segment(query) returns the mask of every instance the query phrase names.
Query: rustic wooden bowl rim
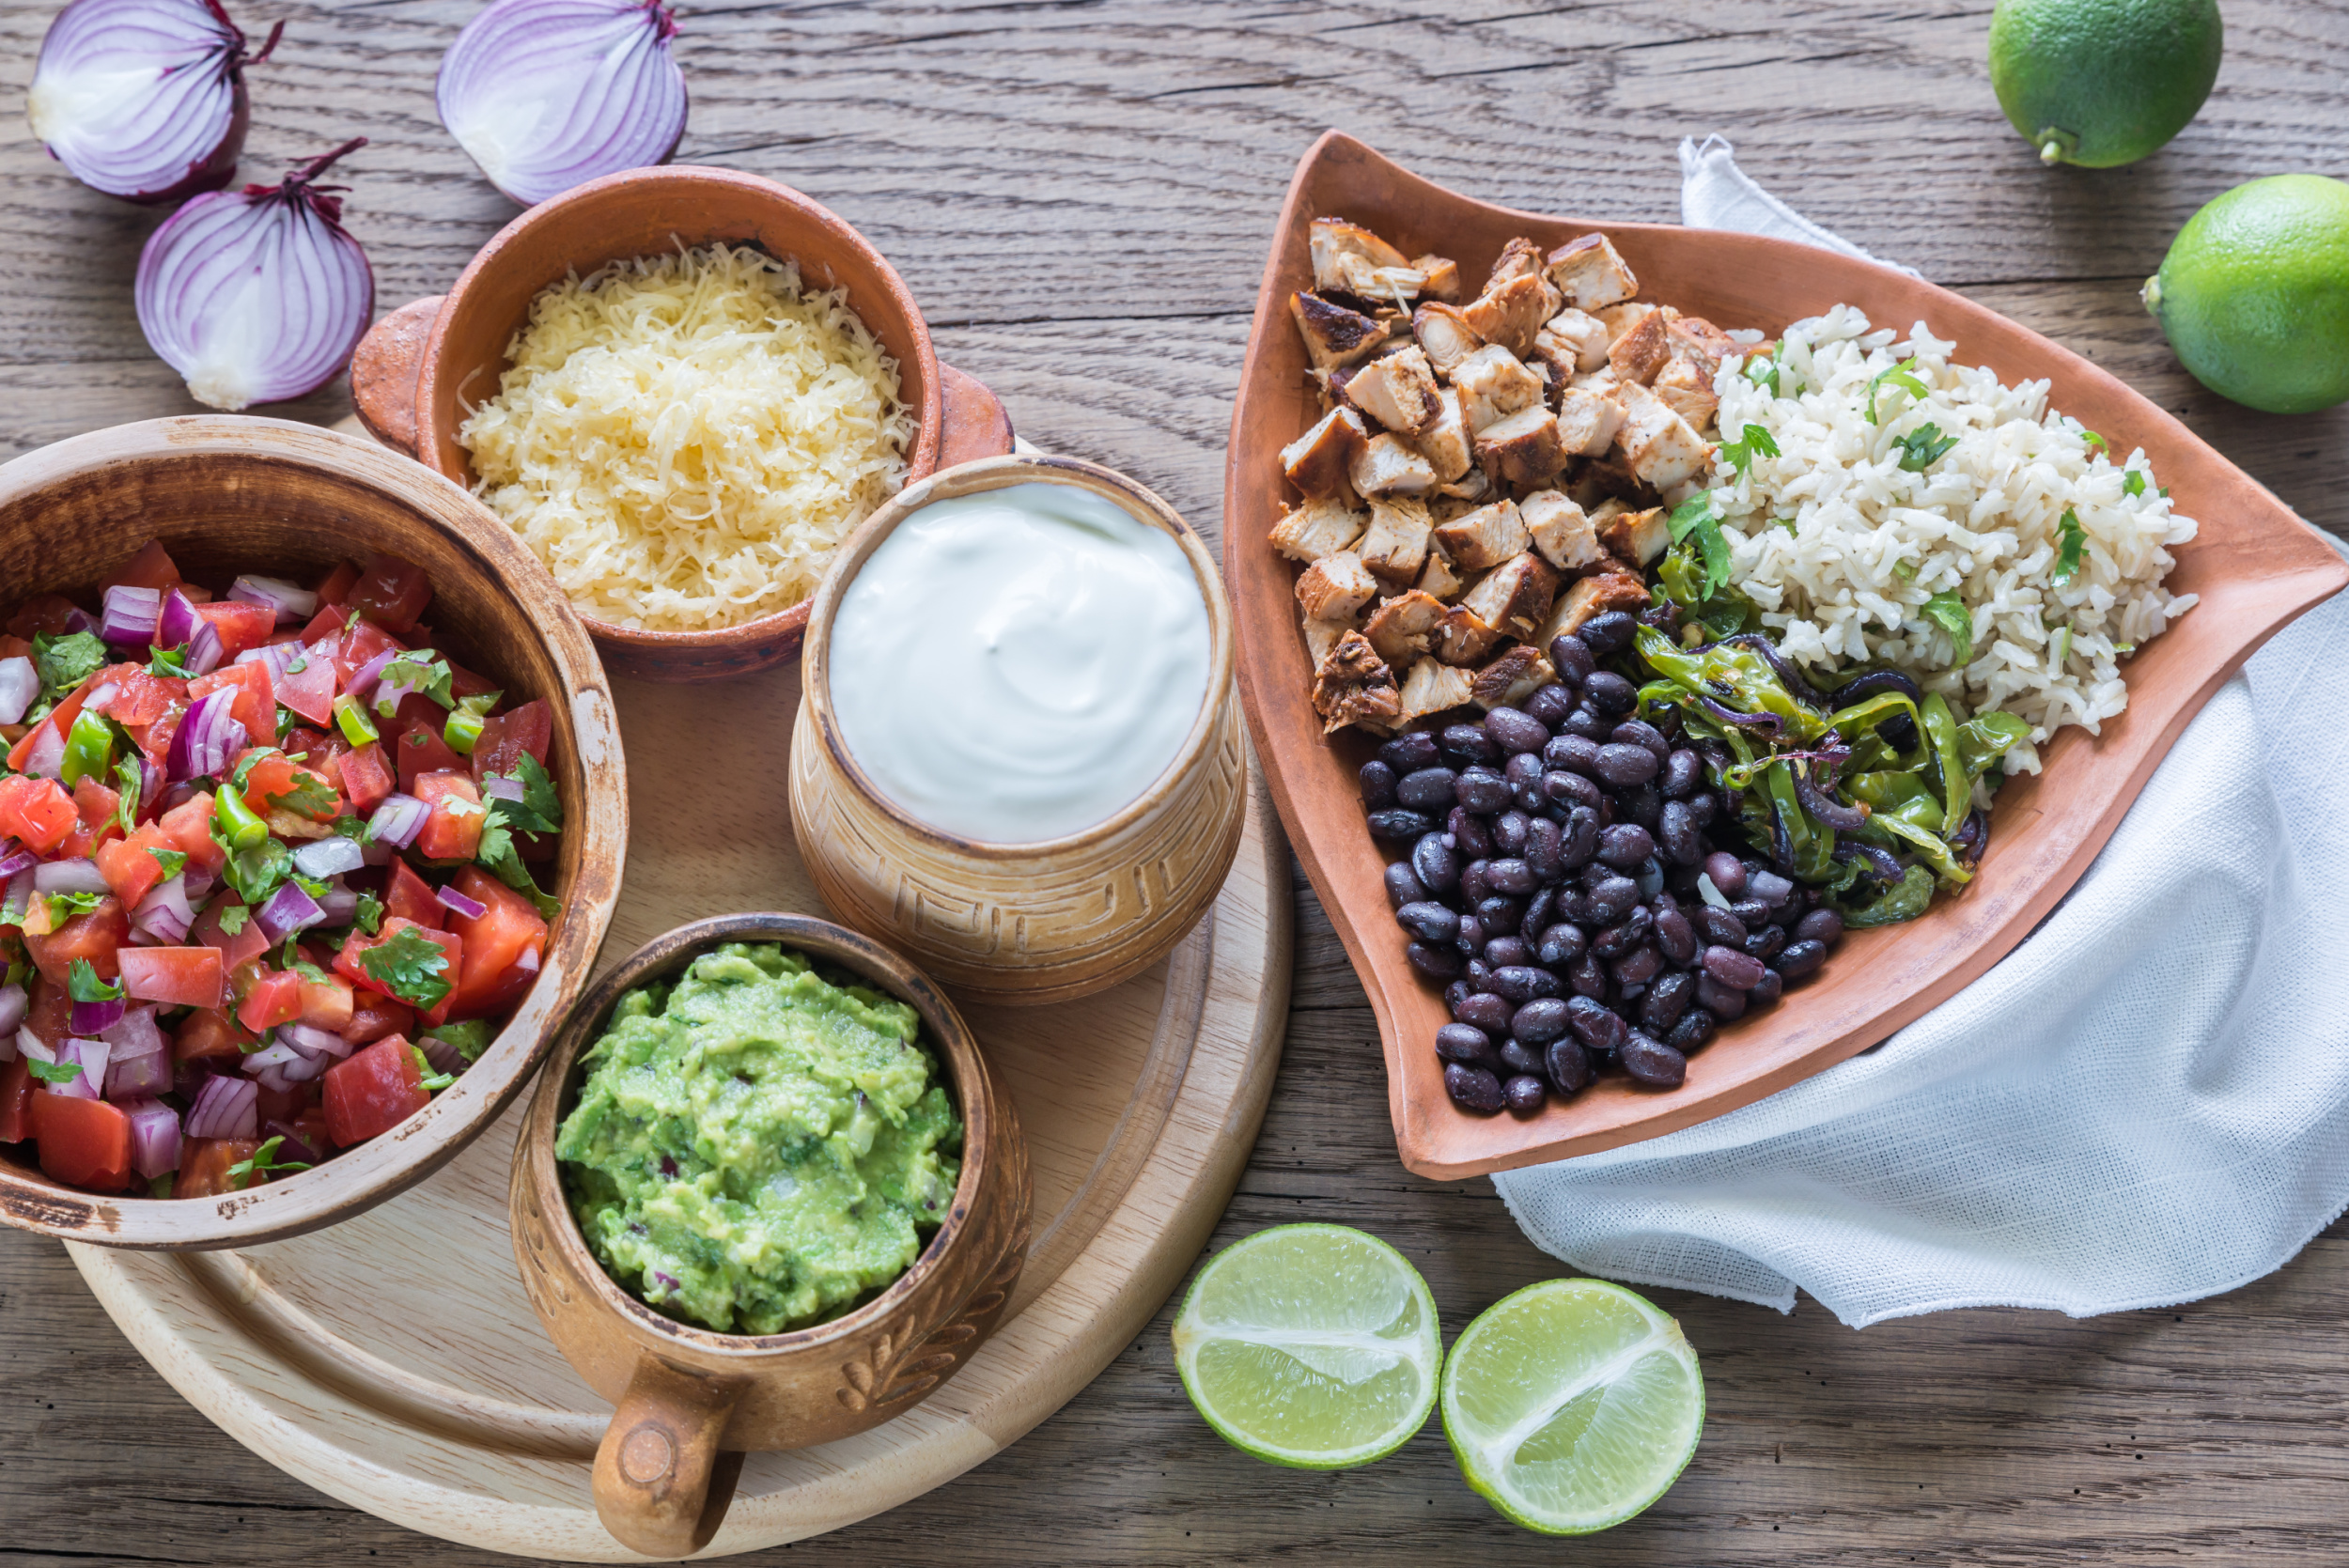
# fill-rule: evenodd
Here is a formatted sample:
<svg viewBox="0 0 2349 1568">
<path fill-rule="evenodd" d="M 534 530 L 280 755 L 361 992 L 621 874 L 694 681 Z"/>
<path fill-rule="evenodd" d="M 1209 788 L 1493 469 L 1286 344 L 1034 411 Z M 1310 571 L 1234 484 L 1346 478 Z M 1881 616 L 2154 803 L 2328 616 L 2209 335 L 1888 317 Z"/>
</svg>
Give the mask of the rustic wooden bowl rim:
<svg viewBox="0 0 2349 1568">
<path fill-rule="evenodd" d="M 975 1037 L 945 995 L 919 969 L 877 942 L 827 920 L 781 912 L 754 912 L 708 917 L 687 923 L 650 939 L 611 969 L 575 1002 L 553 1034 L 541 1092 L 534 1101 L 516 1157 L 530 1162 L 552 1192 L 546 1230 L 599 1307 L 622 1321 L 640 1344 L 677 1345 L 740 1363 L 743 1373 L 758 1372 L 767 1360 L 850 1342 L 893 1312 L 943 1265 L 950 1252 L 972 1234 L 970 1219 L 1000 1131 L 972 1079 L 986 1071 Z M 693 959 L 727 942 L 771 942 L 850 970 L 916 1009 L 958 1101 L 965 1130 L 958 1182 L 945 1218 L 907 1269 L 871 1299 L 837 1318 L 776 1335 L 747 1335 L 707 1329 L 661 1313 L 617 1283 L 589 1249 L 563 1186 L 553 1136 L 576 1092 L 570 1080 L 581 1052 L 602 1030 L 622 994 L 651 980 L 680 974 Z"/>
<path fill-rule="evenodd" d="M 1150 811 L 1172 782 L 1195 764 L 1212 743 L 1222 693 L 1235 677 L 1235 632 L 1219 562 L 1178 512 L 1147 487 L 1107 466 L 1064 457 L 1014 455 L 960 464 L 910 484 L 843 542 L 815 598 L 802 652 L 803 695 L 827 752 L 859 793 L 909 833 L 953 855 L 988 860 L 1030 860 L 1087 848 L 1121 833 Z M 1198 714 L 1168 765 L 1136 797 L 1101 822 L 1056 838 L 1014 842 L 972 840 L 923 821 L 903 808 L 863 770 L 840 735 L 829 690 L 829 644 L 841 599 L 863 563 L 899 524 L 931 501 L 942 486 L 968 486 L 967 494 L 1031 482 L 1106 489 L 1131 516 L 1172 536 L 1190 564 L 1208 615 L 1210 637 L 1208 677 Z"/>
</svg>

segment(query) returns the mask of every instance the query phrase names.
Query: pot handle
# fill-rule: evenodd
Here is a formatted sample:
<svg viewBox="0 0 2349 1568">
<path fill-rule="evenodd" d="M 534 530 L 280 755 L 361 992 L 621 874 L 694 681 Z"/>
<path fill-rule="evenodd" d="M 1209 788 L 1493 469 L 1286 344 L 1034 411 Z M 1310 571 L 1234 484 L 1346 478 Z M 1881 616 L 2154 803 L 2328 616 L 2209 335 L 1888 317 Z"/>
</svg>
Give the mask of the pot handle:
<svg viewBox="0 0 2349 1568">
<path fill-rule="evenodd" d="M 728 1512 L 744 1456 L 718 1448 L 742 1388 L 739 1383 L 691 1374 L 647 1356 L 642 1358 L 601 1441 L 593 1467 L 592 1489 L 599 1518 L 609 1533 L 634 1552 L 665 1560 L 682 1559 L 707 1545 Z"/>
<path fill-rule="evenodd" d="M 938 469 L 973 460 L 1008 455 L 1014 451 L 1014 430 L 1003 403 L 990 389 L 972 376 L 941 362 L 940 365 L 942 415 Z"/>
<path fill-rule="evenodd" d="M 386 316 L 366 333 L 351 356 L 350 380 L 355 411 L 363 426 L 378 442 L 412 458 L 416 456 L 418 437 L 417 388 L 424 349 L 445 296 L 432 296 L 415 300 Z"/>
</svg>

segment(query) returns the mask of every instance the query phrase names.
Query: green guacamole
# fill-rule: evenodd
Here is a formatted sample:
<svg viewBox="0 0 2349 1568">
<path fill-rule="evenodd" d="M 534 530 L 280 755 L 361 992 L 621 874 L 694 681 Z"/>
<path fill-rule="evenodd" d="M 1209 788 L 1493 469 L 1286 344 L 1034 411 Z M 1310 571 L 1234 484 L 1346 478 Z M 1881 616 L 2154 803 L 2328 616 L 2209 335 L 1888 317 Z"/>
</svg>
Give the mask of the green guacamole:
<svg viewBox="0 0 2349 1568">
<path fill-rule="evenodd" d="M 837 1315 L 902 1274 L 946 1215 L 957 1179 L 962 1127 L 930 1055 L 919 1046 L 915 1009 L 865 986 L 828 984 L 803 956 L 772 944 L 733 944 L 697 956 L 680 980 L 627 992 L 584 1060 L 589 1071 L 555 1141 L 571 1204 L 591 1249 L 612 1277 L 662 1312 L 721 1331 L 770 1335 Z"/>
</svg>

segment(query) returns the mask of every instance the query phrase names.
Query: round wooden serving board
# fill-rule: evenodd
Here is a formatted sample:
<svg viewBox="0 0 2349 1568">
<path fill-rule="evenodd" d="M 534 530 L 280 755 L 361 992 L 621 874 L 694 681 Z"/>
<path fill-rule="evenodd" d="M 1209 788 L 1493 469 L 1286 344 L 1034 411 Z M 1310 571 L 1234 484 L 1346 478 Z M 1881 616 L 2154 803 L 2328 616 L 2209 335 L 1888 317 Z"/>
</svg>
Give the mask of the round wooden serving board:
<svg viewBox="0 0 2349 1568">
<path fill-rule="evenodd" d="M 1244 1167 L 1275 1074 L 1289 990 L 1290 913 L 1283 846 L 1260 778 L 1252 774 L 1248 825 L 1236 866 L 1208 915 L 1167 961 L 1113 990 L 1078 1001 L 1018 1011 L 963 1004 L 994 1069 L 1009 1081 L 1030 1142 L 1035 1186 L 1034 1243 L 1003 1326 L 953 1382 L 901 1418 L 859 1437 L 806 1452 L 750 1455 L 728 1520 L 703 1556 L 752 1551 L 838 1528 L 910 1499 L 993 1455 L 1059 1407 L 1128 1344 L 1195 1260 Z M 228 1433 L 295 1477 L 343 1501 L 412 1529 L 483 1549 L 568 1560 L 641 1560 L 603 1532 L 589 1497 L 589 1464 L 610 1412 L 546 1340 L 520 1285 L 507 1234 L 506 1177 L 525 1098 L 428 1184 L 362 1217 L 311 1235 L 237 1252 L 148 1254 L 69 1244 L 76 1265 L 114 1320 L 173 1387 Z M 682 687 L 613 681 L 630 770 L 632 831 L 625 884 L 602 957 L 607 964 L 681 921 L 737 910 L 823 910 L 791 842 L 784 782 L 799 683 L 797 664 L 722 685 Z"/>
</svg>

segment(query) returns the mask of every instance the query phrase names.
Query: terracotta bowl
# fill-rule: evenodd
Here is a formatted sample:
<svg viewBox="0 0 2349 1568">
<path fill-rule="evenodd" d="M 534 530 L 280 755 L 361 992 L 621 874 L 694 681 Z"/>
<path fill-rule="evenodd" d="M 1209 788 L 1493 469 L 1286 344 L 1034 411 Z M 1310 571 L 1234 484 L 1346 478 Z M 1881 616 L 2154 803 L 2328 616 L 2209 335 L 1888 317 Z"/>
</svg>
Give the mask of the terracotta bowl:
<svg viewBox="0 0 2349 1568">
<path fill-rule="evenodd" d="M 0 1146 L 0 1220 L 59 1237 L 105 1245 L 194 1249 L 241 1246 L 301 1234 L 362 1212 L 428 1176 L 504 1111 L 547 1050 L 556 1023 L 583 987 L 619 893 L 628 827 L 626 778 L 614 710 L 592 644 L 552 581 L 506 528 L 462 492 L 369 442 L 274 420 L 204 415 L 129 425 L 66 441 L 0 466 L 0 580 L 14 596 L 54 589 L 94 603 L 96 582 L 149 539 L 160 539 L 191 580 L 220 587 L 240 571 L 303 578 L 364 550 L 381 549 L 426 567 L 436 593 L 426 618 L 439 644 L 499 682 L 511 700 L 548 699 L 553 725 L 550 769 L 567 822 L 550 888 L 564 902 L 537 983 L 487 1052 L 429 1107 L 389 1132 L 309 1171 L 217 1199 L 167 1201 L 87 1194 L 54 1184 L 38 1171 L 31 1147 Z"/>
<path fill-rule="evenodd" d="M 1240 691 L 1280 815 L 1367 991 L 1380 1025 L 1392 1116 L 1404 1163 L 1424 1175 L 1454 1179 L 1618 1146 L 1683 1127 L 1763 1097 L 1876 1044 L 1968 984 L 2020 941 L 2083 873 L 2176 737 L 2205 701 L 2276 629 L 2349 583 L 2349 564 L 2275 497 L 2152 403 L 2097 366 L 1954 293 L 1879 266 L 1798 244 L 1738 234 L 1526 214 L 1473 201 L 1415 177 L 1352 138 L 1330 132 L 1310 149 L 1294 177 L 1268 261 L 1228 445 L 1224 560 L 1241 643 Z M 1346 216 L 1414 254 L 1433 250 L 1480 280 L 1508 238 L 1526 234 L 1548 245 L 1604 231 L 1632 267 L 1646 297 L 1735 327 L 1768 332 L 1846 301 L 1884 327 L 1924 321 L 1967 363 L 1989 365 L 2005 380 L 2050 379 L 2053 405 L 2105 435 L 2117 454 L 2140 446 L 2201 536 L 2180 550 L 2169 586 L 2202 601 L 2125 664 L 2130 707 L 2096 737 L 2071 727 L 2043 751 L 2045 772 L 2010 781 L 1998 794 L 1990 847 L 1972 886 L 1909 924 L 1850 935 L 1823 970 L 1775 1005 L 1723 1030 L 1674 1091 L 1646 1092 L 1615 1076 L 1530 1118 L 1470 1116 L 1448 1102 L 1431 1041 L 1447 1016 L 1438 992 L 1412 974 L 1380 880 L 1385 859 L 1366 829 L 1353 776 L 1372 746 L 1353 731 L 1328 742 L 1307 699 L 1311 675 L 1292 592 L 1296 569 L 1266 539 L 1286 492 L 1276 454 L 1317 415 L 1286 297 L 1312 284 L 1306 228 L 1315 215 Z"/>
<path fill-rule="evenodd" d="M 523 1128 L 510 1189 L 510 1224 L 522 1281 L 542 1324 L 568 1361 L 616 1409 L 594 1464 L 593 1487 L 599 1516 L 616 1540 L 649 1556 L 678 1558 L 706 1545 L 724 1517 L 746 1451 L 791 1450 L 849 1437 L 905 1412 L 954 1375 L 993 1331 L 1027 1255 L 1033 1193 L 1026 1147 L 1008 1092 L 988 1071 L 974 1037 L 946 997 L 920 971 L 877 943 L 822 920 L 780 913 L 750 913 L 694 921 L 650 941 L 605 974 L 565 1019 Z M 966 1124 L 962 1165 L 950 1213 L 910 1269 L 871 1300 L 837 1319 L 794 1332 L 764 1336 L 723 1334 L 687 1325 L 654 1311 L 616 1284 L 589 1252 L 562 1188 L 553 1139 L 584 1075 L 579 1062 L 625 990 L 681 972 L 695 955 L 732 941 L 775 941 L 861 976 L 915 1007 Z"/>
<path fill-rule="evenodd" d="M 1154 964 L 1192 928 L 1221 888 L 1237 852 L 1245 813 L 1245 754 L 1235 691 L 1231 617 L 1213 555 L 1173 508 L 1148 489 L 1113 471 L 1072 458 L 1002 458 L 960 466 L 909 488 L 845 543 L 815 601 L 791 760 L 789 801 L 796 841 L 827 905 L 847 923 L 915 954 L 948 986 L 996 1004 L 1037 1004 L 1084 996 L 1120 983 Z M 982 844 L 924 824 L 885 797 L 864 774 L 840 737 L 827 675 L 832 628 L 848 582 L 894 527 L 928 502 L 1030 482 L 1073 485 L 1092 491 L 1177 539 L 1196 573 L 1211 623 L 1208 698 L 1174 761 L 1142 796 L 1104 822 L 1069 837 L 1021 845 Z"/>
<path fill-rule="evenodd" d="M 920 416 L 909 482 L 954 462 L 1010 452 L 1013 433 L 1000 402 L 979 381 L 940 364 L 923 317 L 896 272 L 863 236 L 829 210 L 775 180 L 726 169 L 679 165 L 627 171 L 590 181 L 522 212 L 476 254 L 447 295 L 414 301 L 379 322 L 353 354 L 350 381 L 359 417 L 373 435 L 467 489 L 477 479 L 456 435 L 471 409 L 495 395 L 512 340 L 538 292 L 573 272 L 583 276 L 611 261 L 722 241 L 750 244 L 797 263 L 809 287 L 847 287 L 849 305 L 899 364 L 902 399 Z M 583 618 L 614 672 L 652 680 L 694 681 L 733 677 L 784 662 L 796 655 L 809 614 L 805 604 L 719 630 L 652 632 Z"/>
</svg>

